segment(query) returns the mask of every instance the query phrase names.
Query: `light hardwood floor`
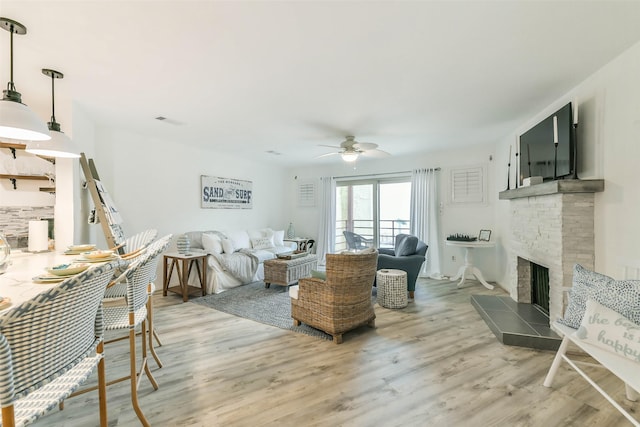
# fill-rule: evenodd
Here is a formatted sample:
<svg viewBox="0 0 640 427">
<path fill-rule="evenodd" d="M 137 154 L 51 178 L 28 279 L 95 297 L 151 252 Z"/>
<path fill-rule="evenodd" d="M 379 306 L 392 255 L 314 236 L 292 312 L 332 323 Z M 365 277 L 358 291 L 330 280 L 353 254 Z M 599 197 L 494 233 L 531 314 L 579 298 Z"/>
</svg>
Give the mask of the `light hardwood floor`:
<svg viewBox="0 0 640 427">
<path fill-rule="evenodd" d="M 458 290 L 454 283 L 419 280 L 415 300 L 405 310 L 390 310 L 376 306 L 376 330 L 364 327 L 346 334 L 341 345 L 249 321 L 189 302 L 184 304 L 178 295 L 155 296 L 155 320 L 164 345 L 157 350 L 166 367 L 158 369 L 152 359 L 150 365 L 161 388 L 155 392 L 145 378 L 140 387 L 140 405 L 153 426 L 562 426 L 625 426 L 629 424 L 613 407 L 564 363 L 551 390 L 541 385 L 555 353 L 501 345 L 468 301 L 471 293 L 504 294 L 501 290 L 488 291 L 479 284 Z M 67 400 L 64 411 L 51 413 L 36 425 L 65 426 L 98 426 L 96 393 L 89 393 Z M 139 424 L 129 401 L 128 382 L 108 387 L 108 411 L 111 426 L 134 426 Z M 107 346 L 107 375 L 114 378 L 127 368 L 126 342 Z M 640 404 L 624 400 L 624 388 L 616 378 L 603 371 L 595 376 L 601 378 L 606 389 L 627 408 L 638 413 Z"/>
</svg>

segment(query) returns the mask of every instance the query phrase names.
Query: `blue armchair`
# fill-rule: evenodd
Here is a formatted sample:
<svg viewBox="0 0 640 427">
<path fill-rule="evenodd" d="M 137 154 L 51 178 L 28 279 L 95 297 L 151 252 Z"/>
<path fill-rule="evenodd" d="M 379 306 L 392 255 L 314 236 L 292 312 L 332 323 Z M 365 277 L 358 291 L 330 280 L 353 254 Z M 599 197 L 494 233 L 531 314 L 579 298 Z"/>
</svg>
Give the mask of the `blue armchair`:
<svg viewBox="0 0 640 427">
<path fill-rule="evenodd" d="M 410 298 L 414 298 L 415 284 L 420 270 L 426 258 L 426 254 L 428 247 L 425 243 L 419 240 L 416 236 L 405 234 L 398 234 L 395 239 L 395 245 L 394 249 L 382 248 L 377 249 L 379 253 L 377 265 L 377 269 L 397 269 L 407 272 L 407 286 Z"/>
</svg>

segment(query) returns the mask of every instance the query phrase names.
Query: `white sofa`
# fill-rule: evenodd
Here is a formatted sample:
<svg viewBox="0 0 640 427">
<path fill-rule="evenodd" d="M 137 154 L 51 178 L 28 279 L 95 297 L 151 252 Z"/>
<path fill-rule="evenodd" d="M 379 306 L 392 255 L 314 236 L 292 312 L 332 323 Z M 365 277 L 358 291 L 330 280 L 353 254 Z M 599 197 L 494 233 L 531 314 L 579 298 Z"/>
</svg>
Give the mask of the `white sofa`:
<svg viewBox="0 0 640 427">
<path fill-rule="evenodd" d="M 207 277 L 206 290 L 207 294 L 219 293 L 232 288 L 264 279 L 264 261 L 275 258 L 277 254 L 292 252 L 297 247 L 295 242 L 284 242 L 284 230 L 275 231 L 269 228 L 257 230 L 215 231 L 191 231 L 186 233 L 190 240 L 191 250 L 195 252 L 207 252 Z M 198 286 L 197 279 L 194 274 L 189 283 Z"/>
</svg>

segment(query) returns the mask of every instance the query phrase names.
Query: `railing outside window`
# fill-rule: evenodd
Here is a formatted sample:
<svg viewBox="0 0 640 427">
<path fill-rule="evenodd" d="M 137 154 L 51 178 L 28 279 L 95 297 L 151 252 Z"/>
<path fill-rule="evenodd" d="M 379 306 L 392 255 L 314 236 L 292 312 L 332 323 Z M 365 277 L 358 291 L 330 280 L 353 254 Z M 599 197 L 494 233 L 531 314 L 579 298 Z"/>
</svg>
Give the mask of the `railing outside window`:
<svg viewBox="0 0 640 427">
<path fill-rule="evenodd" d="M 340 220 L 336 222 L 336 252 L 342 251 L 347 249 L 347 244 L 343 232 L 345 230 L 354 232 L 368 239 L 374 239 L 374 221 L 370 220 L 365 220 L 353 219 L 351 220 Z M 387 219 L 381 219 L 379 222 L 379 247 L 388 248 L 393 248 L 395 243 L 395 235 L 404 233 L 408 234 L 410 230 L 410 220 L 398 219 L 393 220 Z"/>
</svg>

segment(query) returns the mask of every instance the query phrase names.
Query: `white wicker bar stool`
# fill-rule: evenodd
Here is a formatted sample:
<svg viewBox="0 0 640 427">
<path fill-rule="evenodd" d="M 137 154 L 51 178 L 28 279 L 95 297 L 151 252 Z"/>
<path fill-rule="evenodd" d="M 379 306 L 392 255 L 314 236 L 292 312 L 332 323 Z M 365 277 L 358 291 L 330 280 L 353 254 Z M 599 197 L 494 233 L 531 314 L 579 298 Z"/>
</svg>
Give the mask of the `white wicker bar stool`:
<svg viewBox="0 0 640 427">
<path fill-rule="evenodd" d="M 126 305 L 104 307 L 105 330 L 128 330 L 130 361 L 130 375 L 109 381 L 107 385 L 130 379 L 132 405 L 139 419 L 144 426 L 150 426 L 140 407 L 137 393 L 142 377 L 146 374 L 154 389 L 158 390 L 158 385 L 148 366 L 147 359 L 147 336 L 146 332 L 147 313 L 147 304 L 149 297 L 148 287 L 155 276 L 160 254 L 165 251 L 170 242 L 172 235 L 168 235 L 150 244 L 144 254 L 131 263 L 119 279 L 125 281 L 127 289 Z M 137 366 L 136 345 L 136 329 L 139 325 L 141 329 L 141 362 L 139 367 Z M 105 343 L 116 341 L 111 339 Z"/>
<path fill-rule="evenodd" d="M 78 275 L 65 280 L 58 285 L 0 315 L 0 404 L 2 408 L 2 426 L 22 426 L 32 423 L 60 404 L 76 390 L 98 368 L 98 380 L 100 426 L 107 427 L 107 414 L 105 368 L 103 356 L 103 331 L 102 300 L 105 289 L 120 261 L 116 261 L 91 268 Z"/>
<path fill-rule="evenodd" d="M 155 229 L 149 229 L 136 234 L 126 239 L 123 246 L 126 253 L 122 255 L 127 261 L 132 262 L 143 254 L 149 244 L 157 237 L 158 231 Z M 154 337 L 159 346 L 163 346 L 153 322 L 153 303 L 152 296 L 156 289 L 155 279 L 150 283 L 148 288 L 149 296 L 147 305 L 148 317 L 149 349 L 160 369 L 163 365 L 155 350 L 153 342 Z M 110 286 L 105 293 L 105 298 L 110 299 L 121 298 L 125 298 L 127 294 L 126 282 L 121 282 Z"/>
</svg>

